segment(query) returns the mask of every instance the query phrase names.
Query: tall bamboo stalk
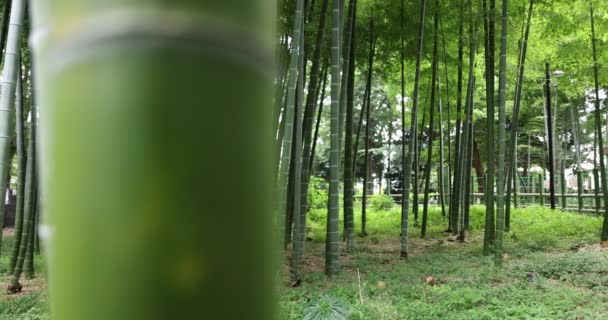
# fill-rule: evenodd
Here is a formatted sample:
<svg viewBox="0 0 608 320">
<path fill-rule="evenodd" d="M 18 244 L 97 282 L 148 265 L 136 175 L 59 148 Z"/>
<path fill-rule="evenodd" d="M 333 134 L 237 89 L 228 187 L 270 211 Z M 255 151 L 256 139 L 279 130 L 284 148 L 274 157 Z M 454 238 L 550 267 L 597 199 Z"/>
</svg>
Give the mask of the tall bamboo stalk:
<svg viewBox="0 0 608 320">
<path fill-rule="evenodd" d="M 418 38 L 418 52 L 417 56 L 413 97 L 413 102 L 411 114 L 411 122 L 409 136 L 409 148 L 407 156 L 403 157 L 403 169 L 404 175 L 403 179 L 402 210 L 401 233 L 401 258 L 408 258 L 408 232 L 409 198 L 411 183 L 412 162 L 415 155 L 415 141 L 417 136 L 418 120 L 418 106 L 419 96 L 420 78 L 421 74 L 420 70 L 423 53 L 424 23 L 426 12 L 426 0 L 421 0 L 421 9 L 419 18 L 420 20 Z"/>
<path fill-rule="evenodd" d="M 299 275 L 299 266 L 303 250 L 305 234 L 306 211 L 306 205 L 302 208 L 301 202 L 306 202 L 307 196 L 302 194 L 302 167 L 303 169 L 302 156 L 303 124 L 303 107 L 305 76 L 305 54 L 298 55 L 298 75 L 295 113 L 294 120 L 295 125 L 294 130 L 295 137 L 293 145 L 294 151 L 292 160 L 294 164 L 294 178 L 293 183 L 294 187 L 293 204 L 293 214 L 294 226 L 293 245 L 291 265 L 291 277 L 292 285 L 299 284 L 300 280 Z M 300 48 L 305 48 L 304 44 L 305 34 L 305 26 L 303 22 L 301 25 Z M 301 19 L 306 16 L 304 11 Z"/>
<path fill-rule="evenodd" d="M 284 118 L 285 116 L 284 135 L 282 145 L 282 154 L 280 166 L 279 181 L 279 196 L 278 217 L 279 239 L 283 239 L 286 237 L 285 228 L 285 224 L 288 207 L 288 190 L 291 160 L 291 149 L 293 144 L 294 120 L 295 112 L 294 107 L 296 103 L 296 96 L 298 77 L 299 56 L 302 54 L 301 45 L 304 0 L 297 0 L 294 21 L 292 45 L 292 49 L 289 66 L 289 73 L 287 86 L 288 88 Z M 286 241 L 283 246 L 287 246 Z"/>
<path fill-rule="evenodd" d="M 434 25 L 432 63 L 432 73 L 431 88 L 429 126 L 428 139 L 427 158 L 426 167 L 425 165 L 426 177 L 424 191 L 423 212 L 421 230 L 421 238 L 426 238 L 426 233 L 428 221 L 428 212 L 429 194 L 431 175 L 432 158 L 434 127 L 434 114 L 436 95 L 437 72 L 438 60 L 437 56 L 438 48 L 438 32 L 439 26 L 438 22 L 439 14 L 439 1 L 435 0 L 435 4 Z"/>
<path fill-rule="evenodd" d="M 43 233 L 48 247 L 49 293 L 52 319 L 70 320 L 183 319 L 197 317 L 203 309 L 207 318 L 217 319 L 275 319 L 274 292 L 277 239 L 271 236 L 273 222 L 272 165 L 273 29 L 270 1 L 248 1 L 211 2 L 194 0 L 148 1 L 135 4 L 131 1 L 61 0 L 37 0 L 31 2 L 34 21 L 35 82 L 41 108 L 41 177 L 45 214 Z M 237 202 L 228 190 L 236 182 L 242 191 Z M 222 150 L 211 157 L 208 150 Z"/>
<path fill-rule="evenodd" d="M 20 71 L 17 79 L 15 111 L 16 109 L 16 138 L 17 160 L 17 198 L 15 214 L 14 243 L 8 270 L 9 275 L 13 273 L 18 258 L 22 233 L 23 227 L 23 218 L 24 204 L 26 169 L 26 150 L 24 144 L 24 130 L 23 126 L 24 122 L 23 115 L 23 90 L 21 73 Z"/>
<path fill-rule="evenodd" d="M 448 230 L 455 232 L 457 228 L 457 224 L 459 212 L 460 187 L 462 184 L 462 172 L 460 164 L 460 160 L 462 127 L 462 102 L 463 80 L 464 39 L 464 8 L 461 2 L 459 9 L 459 21 L 458 32 L 459 36 L 458 45 L 458 53 L 457 90 L 456 131 L 455 144 L 456 148 L 454 154 L 454 170 L 455 168 L 454 180 L 452 184 L 450 203 L 450 216 Z"/>
<path fill-rule="evenodd" d="M 24 270 L 25 261 L 28 255 L 28 249 L 31 249 L 31 245 L 33 241 L 33 235 L 35 218 L 36 194 L 36 179 L 37 173 L 36 166 L 37 166 L 35 154 L 37 132 L 34 123 L 37 112 L 37 106 L 32 103 L 30 118 L 31 118 L 30 127 L 30 137 L 27 150 L 27 161 L 24 200 L 23 231 L 21 236 L 20 245 L 18 256 L 10 281 L 7 291 L 11 293 L 21 292 L 22 286 L 19 281 Z"/>
<path fill-rule="evenodd" d="M 555 176 L 556 172 L 555 163 L 553 125 L 552 115 L 551 94 L 551 83 L 550 64 L 547 62 L 545 65 L 545 92 L 546 90 L 545 96 L 546 100 L 545 109 L 547 139 L 549 163 L 549 170 L 550 174 L 549 178 L 550 206 L 551 210 L 556 208 L 555 184 Z"/>
<path fill-rule="evenodd" d="M 310 79 L 308 86 L 308 94 L 306 99 L 303 128 L 303 140 L 302 163 L 301 177 L 300 207 L 300 233 L 304 238 L 306 230 L 306 216 L 308 208 L 307 203 L 310 178 L 310 164 L 312 160 L 311 154 L 313 133 L 313 126 L 315 118 L 315 108 L 318 97 L 318 93 L 320 85 L 320 77 L 322 72 L 321 67 L 321 50 L 323 46 L 326 20 L 328 5 L 329 0 L 323 0 L 319 17 L 311 70 Z"/>
<path fill-rule="evenodd" d="M 367 100 L 367 104 L 365 116 L 365 134 L 364 171 L 361 219 L 361 235 L 366 236 L 367 234 L 367 200 L 369 191 L 368 187 L 369 169 L 369 159 L 370 155 L 369 151 L 370 147 L 371 105 L 371 94 L 374 57 L 375 53 L 374 25 L 373 16 L 370 21 L 370 26 L 369 61 L 367 79 L 367 87 L 369 88 Z"/>
<path fill-rule="evenodd" d="M 483 0 L 484 17 L 485 17 L 486 44 L 485 48 L 486 66 L 486 92 L 487 114 L 487 148 L 486 152 L 487 156 L 486 179 L 485 187 L 486 201 L 486 210 L 484 240 L 483 255 L 490 255 L 495 237 L 495 226 L 494 193 L 494 163 L 495 155 L 494 146 L 495 142 L 494 133 L 495 109 L 494 104 L 495 95 L 494 68 L 494 56 L 495 8 L 495 0 L 490 0 L 489 10 L 487 7 L 487 0 Z"/>
<path fill-rule="evenodd" d="M 400 57 L 401 77 L 400 81 L 401 89 L 401 97 L 400 101 L 401 105 L 401 132 L 402 144 L 401 148 L 402 168 L 402 199 L 401 222 L 401 235 L 402 239 L 401 248 L 401 257 L 407 257 L 407 241 L 409 234 L 409 220 L 408 211 L 405 205 L 406 197 L 409 197 L 409 191 L 406 195 L 406 188 L 405 184 L 406 176 L 411 176 L 411 155 L 410 158 L 410 164 L 409 171 L 406 171 L 406 143 L 407 139 L 406 130 L 405 87 L 405 0 L 401 0 L 400 14 L 401 22 Z M 405 237 L 405 245 L 403 242 L 403 237 Z M 413 138 L 410 132 L 410 140 Z"/>
<path fill-rule="evenodd" d="M 341 44 L 340 40 L 342 29 L 340 19 L 342 8 L 339 0 L 333 0 L 332 13 L 332 28 L 331 61 L 331 102 L 330 141 L 330 175 L 329 206 L 327 221 L 326 242 L 326 253 L 325 270 L 327 275 L 331 277 L 337 274 L 339 270 L 339 198 L 340 176 L 340 162 L 341 158 L 340 153 L 339 135 L 340 93 L 340 60 Z"/>
<path fill-rule="evenodd" d="M 527 52 L 527 48 L 533 10 L 534 0 L 530 0 L 524 34 L 522 39 L 518 63 L 516 84 L 515 85 L 515 94 L 512 119 L 510 142 L 507 152 L 507 172 L 512 172 L 512 174 L 508 174 L 506 185 L 507 189 L 506 198 L 505 221 L 505 231 L 508 232 L 510 228 L 510 209 L 511 207 L 510 200 L 513 182 L 513 178 L 517 175 L 517 160 L 515 156 L 517 149 L 517 140 L 519 128 L 519 116 L 522 92 L 522 88 Z M 519 183 L 517 180 L 515 183 Z"/>
<path fill-rule="evenodd" d="M 590 10 L 591 34 L 593 59 L 594 65 L 594 89 L 595 97 L 594 101 L 595 109 L 595 123 L 598 130 L 598 136 L 597 140 L 599 146 L 598 155 L 600 166 L 600 171 L 601 187 L 603 194 L 604 218 L 601 239 L 602 243 L 608 246 L 608 192 L 606 172 L 606 167 L 604 159 L 604 146 L 603 142 L 604 138 L 601 134 L 601 123 L 600 125 L 601 114 L 600 107 L 598 65 L 595 28 L 594 19 L 593 1 L 589 0 Z M 596 190 L 598 187 L 596 184 Z"/>
<path fill-rule="evenodd" d="M 461 144 L 460 149 L 464 150 L 464 154 L 459 161 L 461 161 L 460 167 L 462 168 L 462 177 L 460 180 L 460 187 L 463 191 L 461 194 L 462 213 L 459 217 L 458 222 L 458 232 L 460 241 L 465 241 L 466 236 L 466 232 L 469 228 L 470 195 L 472 186 L 471 180 L 473 145 L 473 115 L 474 103 L 475 81 L 475 64 L 478 47 L 478 40 L 477 29 L 478 19 L 473 20 L 473 5 L 472 0 L 468 0 L 468 4 L 470 20 L 469 23 L 469 37 L 470 41 L 469 46 L 468 79 L 465 106 L 466 115 L 465 119 L 463 137 Z"/>
<path fill-rule="evenodd" d="M 569 108 L 571 119 L 571 127 L 573 135 L 575 146 L 575 152 L 576 160 L 577 168 L 576 166 L 577 184 L 577 195 L 578 209 L 579 213 L 582 213 L 584 203 L 583 202 L 582 194 L 583 190 L 583 181 L 582 176 L 583 168 L 582 170 L 581 152 L 579 138 L 579 134 L 578 119 L 575 115 L 574 108 L 571 104 Z"/>
<path fill-rule="evenodd" d="M 13 0 L 10 9 L 10 25 L 7 32 L 7 39 L 2 68 L 2 76 L 0 81 L 0 85 L 3 94 L 0 95 L 0 195 L 4 196 L 6 192 L 7 181 L 10 170 L 10 150 L 12 131 L 12 118 L 14 115 L 16 84 L 19 76 L 20 60 L 22 40 L 22 34 L 25 10 L 25 0 Z M 4 223 L 5 206 L 0 204 L 0 226 Z M 0 252 L 2 245 L 2 236 L 0 231 Z"/>
<path fill-rule="evenodd" d="M 500 57 L 499 70 L 499 116 L 498 139 L 498 158 L 497 197 L 496 227 L 495 244 L 495 264 L 502 267 L 503 257 L 503 244 L 505 224 L 504 216 L 505 212 L 504 204 L 505 198 L 505 181 L 506 179 L 505 170 L 506 134 L 506 83 L 507 45 L 507 36 L 508 0 L 502 0 L 502 17 Z M 506 172 L 509 173 L 508 169 Z"/>
<path fill-rule="evenodd" d="M 346 104 L 345 145 L 344 176 L 344 217 L 346 244 L 346 251 L 351 253 L 354 249 L 354 219 L 353 198 L 354 194 L 353 145 L 353 124 L 354 102 L 355 58 L 355 31 L 356 5 L 356 0 L 352 0 L 350 5 L 352 6 L 352 16 L 349 20 L 349 26 L 350 31 L 349 36 L 349 62 L 348 69 L 346 77 L 348 77 L 347 83 Z"/>
</svg>

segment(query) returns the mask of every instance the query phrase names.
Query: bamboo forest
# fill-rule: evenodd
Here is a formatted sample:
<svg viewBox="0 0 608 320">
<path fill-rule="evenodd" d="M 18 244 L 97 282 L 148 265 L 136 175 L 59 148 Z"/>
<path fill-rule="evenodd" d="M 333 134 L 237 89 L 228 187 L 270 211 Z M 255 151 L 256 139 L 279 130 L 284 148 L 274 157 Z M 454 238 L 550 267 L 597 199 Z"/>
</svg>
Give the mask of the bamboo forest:
<svg viewBox="0 0 608 320">
<path fill-rule="evenodd" d="M 608 0 L 0 0 L 0 189 L 5 201 L 0 207 L 0 320 L 155 320 L 180 319 L 323 320 L 445 319 L 608 319 Z"/>
</svg>

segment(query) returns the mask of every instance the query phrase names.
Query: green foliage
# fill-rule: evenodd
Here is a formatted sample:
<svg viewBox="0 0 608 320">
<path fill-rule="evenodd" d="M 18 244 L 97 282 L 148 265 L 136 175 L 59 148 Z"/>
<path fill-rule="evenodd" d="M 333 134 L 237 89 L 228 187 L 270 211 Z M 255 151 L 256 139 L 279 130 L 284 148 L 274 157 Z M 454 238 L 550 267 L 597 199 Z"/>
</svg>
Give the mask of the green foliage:
<svg viewBox="0 0 608 320">
<path fill-rule="evenodd" d="M 304 310 L 304 320 L 347 320 L 350 313 L 349 307 L 345 304 L 337 299 L 329 295 L 322 295 L 316 300 L 308 304 Z"/>
<path fill-rule="evenodd" d="M 308 197 L 308 209 L 327 209 L 328 200 L 328 196 L 327 183 L 324 179 L 315 176 L 311 176 L 310 184 L 309 188 Z"/>
<path fill-rule="evenodd" d="M 393 209 L 395 206 L 395 202 L 393 198 L 391 196 L 383 194 L 379 194 L 381 195 L 374 195 L 370 198 L 369 203 L 370 208 L 375 211 L 387 211 Z"/>
</svg>

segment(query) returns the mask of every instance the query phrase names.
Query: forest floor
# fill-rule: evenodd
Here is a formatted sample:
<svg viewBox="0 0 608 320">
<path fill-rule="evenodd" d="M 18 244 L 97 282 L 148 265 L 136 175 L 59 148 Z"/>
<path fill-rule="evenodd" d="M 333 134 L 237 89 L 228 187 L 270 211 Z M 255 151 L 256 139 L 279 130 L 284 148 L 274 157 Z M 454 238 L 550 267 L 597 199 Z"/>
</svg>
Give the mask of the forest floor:
<svg viewBox="0 0 608 320">
<path fill-rule="evenodd" d="M 400 209 L 368 212 L 368 237 L 357 237 L 355 253 L 340 256 L 342 272 L 331 281 L 324 276 L 325 247 L 323 209 L 310 214 L 300 286 L 296 288 L 283 288 L 280 293 L 281 319 L 303 319 L 306 315 L 330 313 L 331 307 L 348 311 L 350 319 L 592 319 L 608 319 L 608 250 L 598 245 L 602 219 L 592 216 L 552 211 L 538 207 L 515 210 L 512 216 L 512 231 L 506 234 L 504 264 L 502 268 L 494 267 L 494 257 L 483 257 L 483 225 L 484 207 L 473 207 L 471 214 L 473 232 L 465 243 L 451 241 L 452 236 L 443 232 L 447 226 L 438 207 L 429 212 L 429 230 L 427 239 L 420 239 L 420 228 L 411 226 L 409 260 L 399 260 L 400 244 L 399 238 Z M 341 319 L 336 316 L 322 319 Z"/>
<path fill-rule="evenodd" d="M 284 288 L 279 291 L 280 319 L 302 319 L 313 310 L 322 311 L 331 306 L 348 310 L 350 319 L 382 320 L 389 319 L 608 319 L 608 249 L 601 248 L 598 243 L 602 220 L 597 217 L 561 212 L 555 212 L 537 207 L 515 210 L 512 217 L 512 231 L 505 236 L 504 268 L 496 268 L 492 257 L 483 257 L 482 250 L 483 207 L 473 207 L 471 214 L 472 233 L 465 243 L 449 241 L 451 236 L 444 233 L 445 223 L 438 208 L 431 208 L 429 215 L 429 230 L 427 239 L 419 239 L 420 228 L 412 226 L 410 234 L 410 256 L 408 260 L 399 260 L 399 224 L 400 210 L 396 207 L 390 211 L 372 209 L 368 214 L 368 237 L 356 239 L 356 249 L 353 254 L 341 256 L 342 272 L 331 281 L 324 276 L 324 246 L 325 210 L 312 210 L 309 215 L 307 236 L 312 239 L 306 242 L 301 286 L 297 288 Z M 0 291 L 0 320 L 48 320 L 48 303 L 42 258 L 36 260 L 37 275 L 33 280 L 22 281 L 25 290 L 19 295 L 9 296 Z M 6 266 L 12 246 L 12 236 L 5 234 L 0 262 L 0 266 Z M 9 280 L 4 270 L 0 270 L 0 289 L 4 290 Z M 340 319 L 335 316 L 318 319 Z M 357 214 L 357 231 L 360 219 Z M 319 307 L 310 307 L 318 303 Z"/>
<path fill-rule="evenodd" d="M 48 315 L 48 306 L 46 290 L 46 281 L 43 262 L 40 256 L 35 256 L 35 267 L 36 273 L 34 278 L 30 280 L 21 280 L 20 282 L 23 286 L 22 292 L 14 295 L 7 295 L 5 292 L 11 277 L 6 274 L 6 267 L 9 263 L 9 255 L 13 248 L 13 235 L 11 229 L 5 229 L 3 233 L 2 251 L 0 257 L 0 320 L 46 320 L 50 319 Z"/>
</svg>

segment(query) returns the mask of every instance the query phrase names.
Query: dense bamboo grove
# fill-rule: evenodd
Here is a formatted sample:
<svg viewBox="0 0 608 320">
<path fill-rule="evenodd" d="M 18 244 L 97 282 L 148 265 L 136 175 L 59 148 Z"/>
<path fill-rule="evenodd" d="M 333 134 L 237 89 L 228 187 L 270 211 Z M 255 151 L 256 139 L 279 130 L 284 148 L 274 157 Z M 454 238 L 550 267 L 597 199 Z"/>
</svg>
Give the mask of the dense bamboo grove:
<svg viewBox="0 0 608 320">
<path fill-rule="evenodd" d="M 587 210 L 583 194 L 594 189 L 597 207 L 608 218 L 601 196 L 607 188 L 601 188 L 605 173 L 603 154 L 604 136 L 601 120 L 605 112 L 602 108 L 603 78 L 599 66 L 596 45 L 598 40 L 592 1 L 576 1 L 576 13 L 568 12 L 566 2 L 546 3 L 532 0 L 445 2 L 416 2 L 382 3 L 378 1 L 338 1 L 306 2 L 308 14 L 304 29 L 317 31 L 316 36 L 304 36 L 305 44 L 299 44 L 299 2 L 279 1 L 279 15 L 294 23 L 295 29 L 283 28 L 284 22 L 279 23 L 278 38 L 293 38 L 291 45 L 281 42 L 280 50 L 290 61 L 289 77 L 307 75 L 307 67 L 312 66 L 308 80 L 308 100 L 316 101 L 320 61 L 330 61 L 331 112 L 319 112 L 320 135 L 315 135 L 314 145 L 322 144 L 323 150 L 312 155 L 306 146 L 302 158 L 314 165 L 303 173 L 302 178 L 317 176 L 326 179 L 329 191 L 327 224 L 326 273 L 333 276 L 338 270 L 339 251 L 347 254 L 356 248 L 352 219 L 354 205 L 360 200 L 362 213 L 360 236 L 369 235 L 366 212 L 375 194 L 389 194 L 401 207 L 401 258 L 408 258 L 408 238 L 414 232 L 426 237 L 429 204 L 440 204 L 446 218 L 446 231 L 464 242 L 469 224 L 469 206 L 480 202 L 486 205 L 484 244 L 484 255 L 494 255 L 496 266 L 503 263 L 503 238 L 511 231 L 512 207 L 520 207 L 522 187 L 525 195 L 537 193 L 536 202 L 554 207 L 559 197 L 561 210 Z M 300 159 L 291 159 L 291 148 L 300 148 L 299 142 L 291 140 L 291 134 L 278 132 L 282 138 L 282 165 Z M 343 190 L 344 244 L 338 242 L 339 190 Z M 555 21 L 543 17 L 546 12 L 569 17 L 569 24 L 555 30 Z M 288 93 L 282 115 L 290 129 L 293 96 Z M 314 57 L 295 70 L 294 55 L 299 50 Z M 293 235 L 293 250 L 300 250 L 302 239 L 307 237 L 305 227 Z M 591 70 L 572 58 L 581 55 L 595 67 Z M 595 162 L 598 179 L 590 182 L 589 168 Z M 566 170 L 577 180 L 574 186 L 566 186 Z M 576 41 L 564 40 L 570 30 L 578 30 Z M 278 216 L 295 215 L 295 213 L 280 206 Z M 591 20 L 591 28 L 583 30 L 577 23 Z M 306 212 L 301 210 L 300 227 L 306 223 Z M 310 201 L 311 194 L 300 194 L 301 202 Z M 299 259 L 290 259 L 291 268 L 298 268 Z M 577 121 L 579 112 L 585 115 L 585 121 Z M 284 168 L 281 180 L 284 186 L 287 173 Z M 401 150 L 396 154 L 392 145 L 399 145 Z M 418 214 L 419 204 L 422 208 L 420 226 Z M 329 18 L 332 30 L 324 26 Z M 415 224 L 409 226 L 412 211 Z M 329 101 L 321 100 L 319 109 Z M 528 161 L 518 155 L 527 153 Z M 315 110 L 306 106 L 309 115 Z M 394 131 L 395 123 L 402 129 Z M 539 170 L 543 179 L 537 180 Z M 600 240 L 605 241 L 605 230 Z"/>
</svg>

